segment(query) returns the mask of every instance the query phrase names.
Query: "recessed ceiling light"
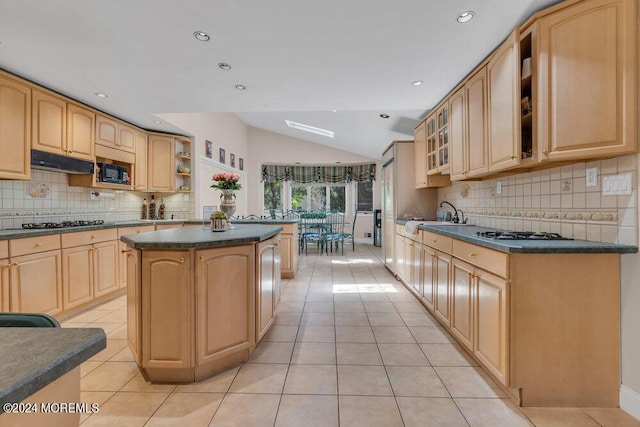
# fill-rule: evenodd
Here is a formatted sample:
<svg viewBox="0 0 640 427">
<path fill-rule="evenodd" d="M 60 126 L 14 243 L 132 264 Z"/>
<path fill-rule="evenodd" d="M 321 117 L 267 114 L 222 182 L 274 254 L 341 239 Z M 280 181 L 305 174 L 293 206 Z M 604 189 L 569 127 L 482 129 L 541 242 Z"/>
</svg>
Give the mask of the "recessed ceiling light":
<svg viewBox="0 0 640 427">
<path fill-rule="evenodd" d="M 230 70 L 232 66 L 226 63 L 222 63 L 222 62 L 218 64 L 218 67 L 223 70 Z"/>
<path fill-rule="evenodd" d="M 475 16 L 475 12 L 471 11 L 466 11 L 459 14 L 456 19 L 458 23 L 465 23 L 470 21 Z"/>
<path fill-rule="evenodd" d="M 162 124 L 162 122 L 158 120 L 153 120 L 153 123 L 158 124 Z"/>
<path fill-rule="evenodd" d="M 330 111 L 335 113 L 338 111 L 334 109 Z"/>
<path fill-rule="evenodd" d="M 324 136 L 331 138 L 334 138 L 335 133 L 332 131 L 296 122 L 287 120 L 284 121 L 289 127 L 308 132 Z"/>
<path fill-rule="evenodd" d="M 204 32 L 200 31 L 197 31 L 193 33 L 193 35 L 197 40 L 205 42 L 210 40 L 210 38 L 208 34 Z"/>
<path fill-rule="evenodd" d="M 238 84 L 234 87 L 238 90 L 243 91 L 247 89 L 246 85 Z"/>
<path fill-rule="evenodd" d="M 386 119 L 390 117 L 389 115 L 385 114 L 380 114 L 380 117 Z"/>
<path fill-rule="evenodd" d="M 413 87 L 414 86 L 420 86 L 424 83 L 423 82 L 422 80 L 416 80 L 411 83 Z"/>
<path fill-rule="evenodd" d="M 96 96 L 100 98 L 107 98 L 108 96 L 107 94 L 99 92 L 96 92 L 95 95 Z"/>
</svg>

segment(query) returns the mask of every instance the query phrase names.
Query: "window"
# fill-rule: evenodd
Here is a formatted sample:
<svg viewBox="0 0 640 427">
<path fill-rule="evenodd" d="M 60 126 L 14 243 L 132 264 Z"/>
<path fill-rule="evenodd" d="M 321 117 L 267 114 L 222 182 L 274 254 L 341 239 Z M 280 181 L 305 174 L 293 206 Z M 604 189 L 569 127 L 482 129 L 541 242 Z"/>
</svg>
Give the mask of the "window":
<svg viewBox="0 0 640 427">
<path fill-rule="evenodd" d="M 291 185 L 291 210 L 333 210 L 341 212 L 345 212 L 346 202 L 346 188 L 345 184 L 333 185 L 322 185 L 318 184 L 298 185 Z"/>
<path fill-rule="evenodd" d="M 356 207 L 358 211 L 373 211 L 373 182 L 357 182 L 357 200 Z"/>
<path fill-rule="evenodd" d="M 274 182 L 270 183 L 264 182 L 264 209 L 266 210 L 275 209 L 282 210 L 282 201 L 281 193 L 282 182 Z"/>
</svg>

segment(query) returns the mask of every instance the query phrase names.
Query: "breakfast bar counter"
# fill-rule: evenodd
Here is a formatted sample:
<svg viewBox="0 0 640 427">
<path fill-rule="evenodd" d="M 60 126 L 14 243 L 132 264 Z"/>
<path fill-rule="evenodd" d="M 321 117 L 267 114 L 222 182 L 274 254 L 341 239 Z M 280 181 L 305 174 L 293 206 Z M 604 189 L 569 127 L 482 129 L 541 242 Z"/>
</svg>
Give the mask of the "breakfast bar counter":
<svg viewBox="0 0 640 427">
<path fill-rule="evenodd" d="M 249 355 L 272 324 L 280 293 L 280 243 L 282 226 L 254 225 L 233 225 L 228 231 L 216 232 L 200 227 L 183 227 L 120 237 L 127 245 L 127 334 L 129 347 L 146 378 L 153 382 L 187 383 L 200 380 L 248 359 Z"/>
</svg>

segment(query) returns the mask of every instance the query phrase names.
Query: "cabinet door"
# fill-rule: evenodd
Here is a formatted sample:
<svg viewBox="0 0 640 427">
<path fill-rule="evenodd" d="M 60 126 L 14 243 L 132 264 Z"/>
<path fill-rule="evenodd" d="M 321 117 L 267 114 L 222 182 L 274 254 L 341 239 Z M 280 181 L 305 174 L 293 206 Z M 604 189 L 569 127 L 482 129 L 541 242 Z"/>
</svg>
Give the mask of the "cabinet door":
<svg viewBox="0 0 640 427">
<path fill-rule="evenodd" d="M 415 128 L 414 133 L 414 160 L 415 188 L 425 188 L 427 185 L 427 144 L 426 125 L 426 121 L 424 121 Z"/>
<path fill-rule="evenodd" d="M 118 277 L 118 240 L 104 242 L 93 245 L 94 290 L 95 297 L 104 295 L 119 289 L 120 285 Z"/>
<path fill-rule="evenodd" d="M 20 179 L 25 180 L 30 178 L 31 119 L 31 88 L 0 76 L 0 179 Z"/>
<path fill-rule="evenodd" d="M 95 143 L 115 149 L 119 148 L 118 131 L 118 123 L 114 120 L 101 115 L 96 115 L 95 120 L 95 129 L 96 133 L 95 138 Z"/>
<path fill-rule="evenodd" d="M 93 249 L 91 245 L 62 249 L 63 296 L 63 308 L 66 310 L 93 300 Z"/>
<path fill-rule="evenodd" d="M 67 103 L 67 154 L 72 157 L 83 159 L 91 161 L 95 161 L 94 141 L 95 113 L 71 103 Z"/>
<path fill-rule="evenodd" d="M 118 245 L 118 287 L 123 288 L 127 286 L 128 271 L 127 270 L 127 259 L 131 251 L 125 243 L 119 240 Z"/>
<path fill-rule="evenodd" d="M 423 281 L 421 296 L 422 301 L 423 301 L 428 309 L 433 313 L 435 308 L 434 299 L 434 295 L 436 291 L 436 281 L 435 283 L 437 266 L 436 259 L 436 252 L 431 248 L 423 245 L 424 251 L 424 262 L 421 276 Z"/>
<path fill-rule="evenodd" d="M 174 154 L 173 151 L 173 138 L 150 135 L 148 139 L 148 189 L 158 191 L 172 191 L 174 178 L 175 175 L 173 165 Z"/>
<path fill-rule="evenodd" d="M 186 368 L 192 366 L 192 342 L 193 308 L 192 304 L 194 291 L 191 274 L 191 259 L 189 251 L 151 251 L 145 253 L 141 262 L 142 275 L 143 279 L 141 289 L 141 317 L 142 345 L 141 356 L 143 368 Z"/>
<path fill-rule="evenodd" d="M 9 312 L 9 307 L 10 303 L 9 296 L 9 279 L 10 265 L 8 259 L 0 259 L 0 311 Z"/>
<path fill-rule="evenodd" d="M 61 154 L 66 154 L 66 135 L 67 103 L 64 99 L 41 92 L 37 90 L 32 90 L 32 149 Z"/>
<path fill-rule="evenodd" d="M 451 302 L 451 332 L 458 340 L 463 345 L 470 351 L 473 351 L 474 317 L 473 313 L 474 291 L 474 267 L 455 258 L 452 259 Z"/>
<path fill-rule="evenodd" d="M 256 311 L 257 315 L 256 324 L 256 343 L 260 341 L 271 325 L 274 318 L 275 278 L 276 270 L 276 249 L 274 239 L 270 239 L 259 243 L 256 248 L 257 267 L 256 278 Z"/>
<path fill-rule="evenodd" d="M 10 297 L 10 308 L 12 312 L 21 312 L 42 313 L 53 315 L 60 313 L 63 309 L 62 293 L 61 250 L 56 250 L 11 258 L 12 266 L 10 270 L 10 280 L 11 284 Z"/>
<path fill-rule="evenodd" d="M 124 125 L 119 125 L 118 129 L 119 135 L 116 141 L 119 149 L 125 151 L 132 153 L 135 153 L 137 142 L 137 136 L 138 132 L 134 129 L 128 126 Z"/>
<path fill-rule="evenodd" d="M 451 284 L 450 272 L 451 260 L 451 256 L 438 252 L 436 253 L 435 288 L 435 293 L 434 298 L 435 308 L 434 313 L 441 323 L 447 327 L 450 327 L 450 298 L 451 292 L 450 288 Z"/>
<path fill-rule="evenodd" d="M 413 257 L 411 277 L 412 277 L 412 286 L 417 296 L 421 296 L 424 284 L 424 276 L 423 278 L 425 259 L 425 249 L 423 245 L 419 243 L 414 242 L 413 249 Z"/>
<path fill-rule="evenodd" d="M 293 277 L 294 273 L 293 261 L 293 257 L 294 241 L 297 241 L 297 236 L 295 237 L 291 234 L 286 234 L 282 233 L 281 236 L 280 254 L 281 256 L 281 272 L 284 277 Z"/>
<path fill-rule="evenodd" d="M 255 253 L 254 244 L 229 247 L 197 250 L 196 278 L 196 365 L 201 365 L 211 360 L 222 357 L 229 353 L 233 353 L 243 348 L 249 348 L 255 344 Z"/>
<path fill-rule="evenodd" d="M 519 52 L 518 33 L 516 29 L 503 45 L 497 49 L 487 65 L 489 118 L 489 170 L 493 172 L 512 168 L 520 164 L 520 120 L 519 59 Z"/>
<path fill-rule="evenodd" d="M 147 189 L 148 163 L 148 156 L 147 135 L 139 131 L 136 135 L 135 167 L 135 182 L 134 188 L 137 190 Z"/>
<path fill-rule="evenodd" d="M 539 22 L 539 110 L 541 159 L 568 160 L 620 155 L 635 152 L 636 146 L 637 71 L 636 58 L 637 54 L 636 17 L 637 0 L 588 0 L 544 17 Z"/>
<path fill-rule="evenodd" d="M 274 272 L 273 276 L 274 284 L 274 291 L 273 306 L 274 316 L 278 304 L 280 300 L 281 288 L 282 266 L 282 253 L 281 255 L 282 245 L 281 234 L 274 237 L 275 241 L 274 258 Z"/>
<path fill-rule="evenodd" d="M 437 117 L 437 128 L 438 126 L 437 138 L 438 166 L 437 171 L 441 172 L 449 169 L 449 111 L 448 104 L 445 102 L 443 106 L 438 110 Z"/>
<path fill-rule="evenodd" d="M 450 169 L 450 176 L 451 180 L 459 180 L 467 178 L 468 166 L 468 159 L 466 139 L 466 124 L 465 91 L 463 86 L 449 98 L 449 105 L 450 119 L 449 123 L 450 145 L 450 157 L 449 161 Z"/>
<path fill-rule="evenodd" d="M 482 270 L 476 269 L 475 294 L 476 303 L 474 309 L 476 342 L 474 349 L 474 356 L 504 385 L 508 385 L 509 379 L 509 354 L 508 350 L 509 342 L 509 283 L 503 279 Z"/>
<path fill-rule="evenodd" d="M 404 266 L 405 262 L 404 245 L 404 238 L 402 235 L 395 233 L 395 274 L 402 279 L 404 279 Z"/>
<path fill-rule="evenodd" d="M 127 340 L 129 347 L 133 354 L 135 360 L 139 365 L 141 362 L 141 350 L 142 346 L 141 339 L 141 294 L 141 251 L 128 248 L 126 254 L 127 292 Z"/>
<path fill-rule="evenodd" d="M 406 283 L 409 285 L 410 289 L 416 292 L 419 292 L 417 281 L 417 279 L 414 275 L 415 268 L 414 264 L 416 261 L 416 244 L 410 238 L 406 237 L 405 240 L 405 273 Z"/>
<path fill-rule="evenodd" d="M 488 108 L 487 99 L 487 72 L 486 67 L 484 67 L 468 80 L 464 88 L 466 96 L 466 138 L 467 136 L 466 148 L 468 177 L 474 177 L 484 175 L 488 173 L 488 147 L 487 124 L 487 112 Z"/>
</svg>

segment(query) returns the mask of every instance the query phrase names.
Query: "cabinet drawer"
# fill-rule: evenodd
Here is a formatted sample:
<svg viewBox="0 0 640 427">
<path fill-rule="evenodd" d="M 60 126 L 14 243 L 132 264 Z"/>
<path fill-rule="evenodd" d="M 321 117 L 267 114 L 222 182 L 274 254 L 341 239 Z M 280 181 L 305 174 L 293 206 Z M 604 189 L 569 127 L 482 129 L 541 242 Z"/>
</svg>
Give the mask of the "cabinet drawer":
<svg viewBox="0 0 640 427">
<path fill-rule="evenodd" d="M 128 235 L 141 233 L 146 232 L 154 231 L 156 226 L 152 225 L 145 225 L 143 226 L 142 226 L 118 228 L 118 238 Z"/>
<path fill-rule="evenodd" d="M 25 255 L 52 250 L 60 249 L 60 234 L 53 234 L 55 235 L 50 235 L 17 239 L 13 239 L 9 241 L 9 250 L 12 258 L 18 256 Z"/>
<path fill-rule="evenodd" d="M 448 254 L 452 254 L 452 238 L 435 233 L 423 230 L 422 243 L 426 245 Z"/>
<path fill-rule="evenodd" d="M 453 242 L 453 256 L 476 266 L 505 278 L 509 278 L 509 258 L 508 254 L 479 246 L 455 239 Z"/>
<path fill-rule="evenodd" d="M 117 231 L 114 227 L 110 229 L 104 229 L 70 233 L 61 234 L 62 247 L 65 248 L 90 244 L 112 240 L 117 240 Z"/>
<path fill-rule="evenodd" d="M 8 241 L 6 240 L 2 240 L 4 241 L 0 241 L 0 259 L 9 257 L 8 246 Z"/>
<path fill-rule="evenodd" d="M 402 236 L 405 236 L 405 226 L 403 225 L 397 224 L 395 225 L 396 229 L 396 234 L 398 234 Z"/>
</svg>

